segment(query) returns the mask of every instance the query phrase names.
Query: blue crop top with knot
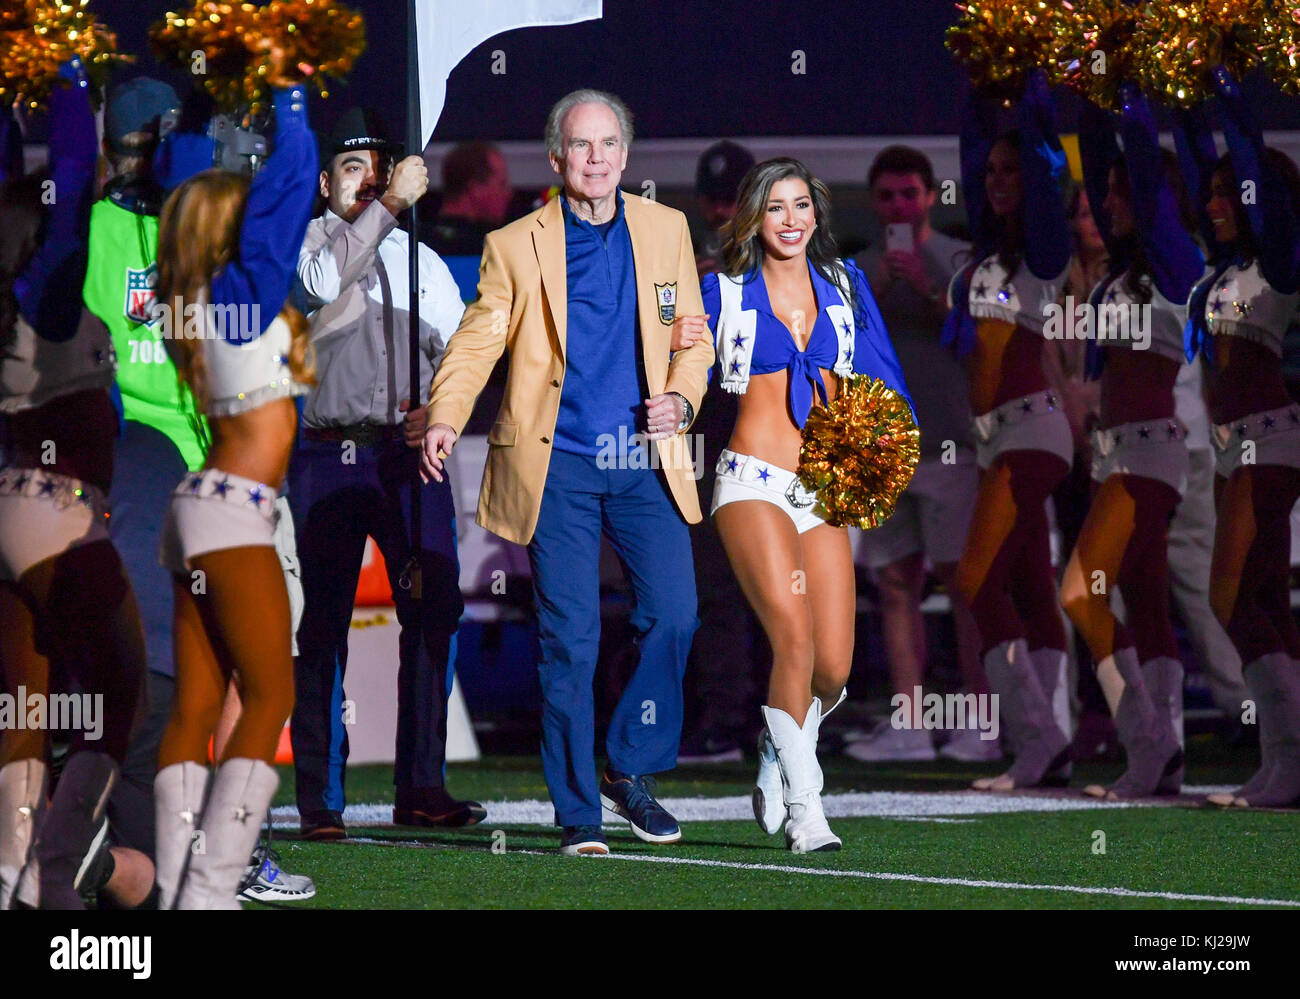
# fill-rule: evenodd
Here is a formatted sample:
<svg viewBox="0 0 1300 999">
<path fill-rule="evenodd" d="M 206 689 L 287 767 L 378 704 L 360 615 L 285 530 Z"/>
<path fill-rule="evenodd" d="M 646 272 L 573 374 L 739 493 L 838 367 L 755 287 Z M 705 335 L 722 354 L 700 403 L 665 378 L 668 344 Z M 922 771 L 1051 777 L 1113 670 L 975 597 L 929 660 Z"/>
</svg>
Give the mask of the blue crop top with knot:
<svg viewBox="0 0 1300 999">
<path fill-rule="evenodd" d="M 877 378 L 909 400 L 902 370 L 864 273 L 853 262 L 835 262 L 842 287 L 826 279 L 809 263 L 809 273 L 819 309 L 805 348 L 801 352 L 790 329 L 774 313 L 759 267 L 737 278 L 711 272 L 701 282 L 704 309 L 714 336 L 721 386 L 729 392 L 744 394 L 750 376 L 789 370 L 789 409 L 796 426 L 803 427 L 812 408 L 814 391 L 825 405 L 828 397 L 820 370 L 827 369 L 842 377 L 856 373 Z"/>
</svg>

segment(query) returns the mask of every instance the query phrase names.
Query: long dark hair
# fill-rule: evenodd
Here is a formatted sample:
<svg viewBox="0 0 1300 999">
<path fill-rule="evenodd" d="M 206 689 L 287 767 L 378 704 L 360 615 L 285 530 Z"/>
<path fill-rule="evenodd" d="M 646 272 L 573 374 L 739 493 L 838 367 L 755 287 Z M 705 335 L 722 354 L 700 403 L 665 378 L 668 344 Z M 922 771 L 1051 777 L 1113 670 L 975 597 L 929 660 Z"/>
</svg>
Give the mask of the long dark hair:
<svg viewBox="0 0 1300 999">
<path fill-rule="evenodd" d="M 0 337 L 8 337 L 18 319 L 18 305 L 14 293 L 14 283 L 26 268 L 39 245 L 45 214 L 42 198 L 45 175 L 40 172 L 13 178 L 0 185 L 0 219 L 4 219 L 0 231 Z"/>
<path fill-rule="evenodd" d="M 1134 231 L 1118 240 L 1121 247 L 1121 255 L 1129 263 L 1123 285 L 1128 294 L 1139 304 L 1148 304 L 1152 298 L 1151 281 L 1153 268 L 1138 233 Z M 1194 237 L 1197 233 L 1197 218 L 1176 155 L 1167 149 L 1160 148 L 1165 182 L 1174 196 L 1180 222 L 1185 230 Z M 1120 195 L 1133 206 L 1132 189 L 1127 161 L 1123 155 L 1117 157 L 1111 167 Z"/>
<path fill-rule="evenodd" d="M 800 179 L 808 186 L 813 206 L 816 227 L 808 240 L 807 257 L 816 271 L 829 282 L 851 294 L 851 286 L 838 263 L 839 249 L 830 229 L 830 194 L 825 184 L 811 174 L 805 165 L 793 158 L 781 157 L 757 163 L 745 174 L 738 191 L 736 215 L 722 228 L 723 245 L 721 250 L 724 274 L 737 278 L 761 267 L 766 254 L 759 234 L 774 183 L 787 179 Z"/>
<path fill-rule="evenodd" d="M 1226 179 L 1237 194 L 1231 200 L 1233 207 L 1236 235 L 1235 243 L 1229 248 L 1233 255 L 1252 260 L 1258 258 L 1259 248 L 1240 194 L 1239 183 L 1229 154 L 1224 154 L 1215 165 L 1211 183 L 1220 179 Z M 1290 157 L 1277 148 L 1267 147 L 1260 167 L 1264 172 L 1272 174 L 1283 182 L 1287 204 L 1280 206 L 1269 206 L 1269 210 L 1278 210 L 1291 217 L 1300 213 L 1300 171 Z M 1262 197 L 1264 192 L 1257 192 L 1257 197 Z"/>
<path fill-rule="evenodd" d="M 999 265 L 1003 268 L 1008 280 L 1012 279 L 1018 271 L 1024 256 L 1023 158 L 1020 132 L 1014 129 L 1000 134 L 990 149 L 990 153 L 999 146 L 1004 146 L 1012 151 L 1022 170 L 1022 193 L 1020 206 L 1006 217 L 995 215 L 991 204 L 986 202 L 987 222 L 992 228 L 994 246 Z"/>
</svg>

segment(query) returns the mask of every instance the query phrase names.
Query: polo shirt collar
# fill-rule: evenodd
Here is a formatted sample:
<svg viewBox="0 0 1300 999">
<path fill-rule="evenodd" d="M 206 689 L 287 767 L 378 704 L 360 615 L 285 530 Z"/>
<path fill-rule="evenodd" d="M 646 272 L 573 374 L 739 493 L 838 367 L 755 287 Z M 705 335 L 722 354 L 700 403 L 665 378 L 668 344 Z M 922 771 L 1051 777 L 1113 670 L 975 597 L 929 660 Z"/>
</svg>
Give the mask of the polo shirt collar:
<svg viewBox="0 0 1300 999">
<path fill-rule="evenodd" d="M 559 196 L 566 223 L 576 223 L 594 230 L 595 226 L 580 217 L 572 211 L 568 203 L 567 194 L 562 190 Z M 617 223 L 624 219 L 624 201 L 621 189 L 616 188 L 615 192 L 616 204 L 615 214 L 610 221 Z"/>
</svg>

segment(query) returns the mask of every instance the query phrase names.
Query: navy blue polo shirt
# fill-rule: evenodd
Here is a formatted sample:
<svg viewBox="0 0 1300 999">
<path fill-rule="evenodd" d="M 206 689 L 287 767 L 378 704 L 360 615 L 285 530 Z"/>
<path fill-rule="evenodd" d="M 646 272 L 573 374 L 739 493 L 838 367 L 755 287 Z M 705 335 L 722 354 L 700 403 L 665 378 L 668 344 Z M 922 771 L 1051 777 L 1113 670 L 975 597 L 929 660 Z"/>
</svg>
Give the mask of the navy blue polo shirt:
<svg viewBox="0 0 1300 999">
<path fill-rule="evenodd" d="M 554 439 L 555 449 L 591 456 L 628 451 L 627 442 L 636 431 L 636 416 L 643 399 L 637 365 L 639 331 L 634 259 L 624 212 L 622 191 L 616 193 L 616 215 L 610 222 L 595 226 L 575 216 L 561 193 L 565 229 L 567 289 L 566 369 Z"/>
</svg>

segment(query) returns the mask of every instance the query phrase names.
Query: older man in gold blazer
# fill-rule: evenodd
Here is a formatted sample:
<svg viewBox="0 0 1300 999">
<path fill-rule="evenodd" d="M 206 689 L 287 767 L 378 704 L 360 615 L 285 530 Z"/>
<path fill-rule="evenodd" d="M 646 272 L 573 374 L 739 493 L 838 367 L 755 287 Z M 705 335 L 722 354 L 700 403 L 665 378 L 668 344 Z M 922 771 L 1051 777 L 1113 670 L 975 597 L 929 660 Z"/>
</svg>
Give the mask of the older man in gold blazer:
<svg viewBox="0 0 1300 999">
<path fill-rule="evenodd" d="M 701 519 L 691 454 L 685 437 L 706 386 L 712 356 L 685 216 L 618 188 L 632 135 L 630 114 L 617 96 L 586 89 L 561 98 L 548 116 L 546 138 L 551 165 L 563 180 L 563 191 L 542 209 L 486 237 L 477 301 L 467 309 L 433 382 L 422 462 L 426 474 L 437 477 L 498 357 L 510 351 L 506 393 L 491 434 L 476 520 L 501 538 L 528 545 L 537 598 L 543 695 L 543 763 L 566 856 L 609 852 L 600 824 L 602 804 L 629 820 L 636 835 L 651 843 L 675 843 L 681 835 L 677 822 L 657 803 L 644 777 L 674 767 L 682 719 L 681 679 L 698 620 L 688 525 Z M 634 591 L 639 663 L 612 717 L 607 740 L 608 766 L 597 784 L 594 751 L 594 676 L 600 633 L 598 559 L 602 532 L 618 552 Z M 674 325 L 693 346 L 671 353 Z"/>
</svg>

